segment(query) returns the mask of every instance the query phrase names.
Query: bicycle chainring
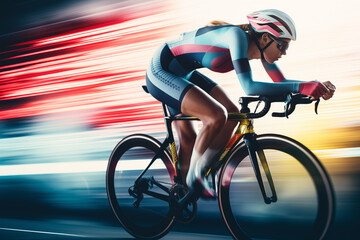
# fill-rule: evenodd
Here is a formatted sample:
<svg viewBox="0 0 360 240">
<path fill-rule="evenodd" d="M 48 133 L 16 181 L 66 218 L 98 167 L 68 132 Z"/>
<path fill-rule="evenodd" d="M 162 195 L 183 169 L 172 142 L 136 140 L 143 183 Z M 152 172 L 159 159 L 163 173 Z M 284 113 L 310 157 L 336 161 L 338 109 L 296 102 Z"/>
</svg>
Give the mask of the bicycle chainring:
<svg viewBox="0 0 360 240">
<path fill-rule="evenodd" d="M 175 215 L 175 220 L 186 223 L 191 222 L 195 217 L 197 209 L 197 206 L 196 199 L 193 198 L 187 203 L 182 207 L 180 206 L 179 202 L 189 191 L 189 189 L 183 185 L 178 184 L 174 184 L 170 190 L 169 198 L 169 202 L 170 210 L 173 211 L 174 217 Z"/>
</svg>

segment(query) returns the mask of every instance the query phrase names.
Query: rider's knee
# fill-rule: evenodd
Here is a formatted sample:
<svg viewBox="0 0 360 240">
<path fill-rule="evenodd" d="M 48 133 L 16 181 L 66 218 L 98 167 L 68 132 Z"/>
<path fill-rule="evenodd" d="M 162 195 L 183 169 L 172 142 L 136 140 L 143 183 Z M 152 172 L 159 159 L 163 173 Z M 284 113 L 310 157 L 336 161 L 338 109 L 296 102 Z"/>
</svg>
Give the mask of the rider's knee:
<svg viewBox="0 0 360 240">
<path fill-rule="evenodd" d="M 212 128 L 213 129 L 217 130 L 221 130 L 224 126 L 227 120 L 228 112 L 223 106 L 219 106 L 218 108 L 214 109 L 213 110 L 212 114 L 208 120 L 205 124 Z"/>
</svg>

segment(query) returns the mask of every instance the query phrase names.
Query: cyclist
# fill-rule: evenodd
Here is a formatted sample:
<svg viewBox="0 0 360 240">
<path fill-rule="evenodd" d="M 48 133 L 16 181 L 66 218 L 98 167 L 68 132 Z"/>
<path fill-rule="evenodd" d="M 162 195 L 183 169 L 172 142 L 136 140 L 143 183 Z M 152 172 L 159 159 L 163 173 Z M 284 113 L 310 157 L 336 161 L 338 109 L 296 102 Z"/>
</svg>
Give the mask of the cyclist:
<svg viewBox="0 0 360 240">
<path fill-rule="evenodd" d="M 250 24 L 234 25 L 223 22 L 215 21 L 210 25 L 193 31 L 181 34 L 179 38 L 165 43 L 160 47 L 152 58 L 146 74 L 146 81 L 148 89 L 151 95 L 168 106 L 171 115 L 190 115 L 199 118 L 204 124 L 197 135 L 190 121 L 174 121 L 175 128 L 178 133 L 180 145 L 179 150 L 179 163 L 183 179 L 190 188 L 200 187 L 203 196 L 216 197 L 205 177 L 205 169 L 210 165 L 213 158 L 224 146 L 228 142 L 237 123 L 227 120 L 227 113 L 239 111 L 235 104 L 231 101 L 223 89 L 216 83 L 196 70 L 204 67 L 216 72 L 228 72 L 235 69 L 236 74 L 245 93 L 249 95 L 276 95 L 285 94 L 289 92 L 300 93 L 311 96 L 314 100 L 320 97 L 326 100 L 332 97 L 336 87 L 329 81 L 323 83 L 316 81 L 306 82 L 286 79 L 274 62 L 285 55 L 291 40 L 296 40 L 296 32 L 293 20 L 284 12 L 272 9 L 253 12 L 247 16 Z M 253 81 L 249 64 L 250 59 L 260 59 L 266 71 L 274 83 Z"/>
</svg>

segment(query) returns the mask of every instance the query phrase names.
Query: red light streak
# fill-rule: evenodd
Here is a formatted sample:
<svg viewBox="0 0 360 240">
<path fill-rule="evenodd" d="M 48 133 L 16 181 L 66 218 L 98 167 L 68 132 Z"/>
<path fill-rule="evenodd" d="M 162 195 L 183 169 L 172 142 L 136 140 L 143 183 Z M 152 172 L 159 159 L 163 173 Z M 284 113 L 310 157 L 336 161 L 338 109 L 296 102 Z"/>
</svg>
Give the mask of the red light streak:
<svg viewBox="0 0 360 240">
<path fill-rule="evenodd" d="M 69 113 L 86 115 L 87 124 L 99 127 L 125 122 L 133 122 L 161 118 L 161 111 L 160 104 L 151 97 L 142 92 L 141 86 L 145 83 L 145 70 L 155 48 L 172 32 L 177 23 L 171 23 L 171 13 L 165 11 L 158 13 L 154 8 L 152 12 L 146 11 L 147 15 L 138 18 L 116 21 L 110 21 L 106 24 L 96 25 L 92 27 L 80 28 L 72 31 L 14 44 L 7 50 L 0 53 L 1 70 L 0 77 L 0 101 L 2 101 L 0 119 L 6 119 L 43 116 Z M 26 103 L 8 106 L 6 101 L 11 101 L 24 99 Z"/>
</svg>

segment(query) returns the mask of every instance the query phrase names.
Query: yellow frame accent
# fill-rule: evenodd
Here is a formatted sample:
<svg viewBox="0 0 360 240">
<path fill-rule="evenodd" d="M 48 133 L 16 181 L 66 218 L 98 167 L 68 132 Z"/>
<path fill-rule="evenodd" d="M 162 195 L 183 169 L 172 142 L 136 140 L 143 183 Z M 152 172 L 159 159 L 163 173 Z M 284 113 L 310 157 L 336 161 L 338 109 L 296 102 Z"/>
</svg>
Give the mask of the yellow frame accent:
<svg viewBox="0 0 360 240">
<path fill-rule="evenodd" d="M 175 169 L 175 174 L 178 175 L 177 168 L 176 166 L 178 162 L 177 153 L 175 142 L 174 140 L 173 142 L 169 144 L 169 146 L 170 148 L 173 161 L 174 171 Z"/>
<path fill-rule="evenodd" d="M 217 162 L 220 163 L 237 141 L 240 138 L 245 134 L 254 132 L 253 121 L 253 119 L 250 119 L 246 118 L 246 113 L 229 113 L 229 120 L 232 121 L 237 121 L 240 123 L 237 128 L 235 132 L 235 133 L 227 144 L 224 151 Z M 210 175 L 211 168 L 209 168 L 208 173 L 207 171 L 206 175 Z"/>
</svg>

